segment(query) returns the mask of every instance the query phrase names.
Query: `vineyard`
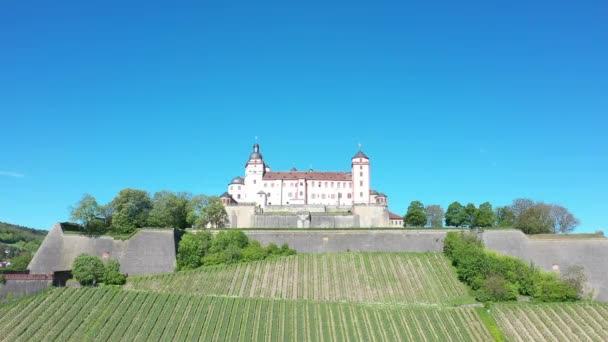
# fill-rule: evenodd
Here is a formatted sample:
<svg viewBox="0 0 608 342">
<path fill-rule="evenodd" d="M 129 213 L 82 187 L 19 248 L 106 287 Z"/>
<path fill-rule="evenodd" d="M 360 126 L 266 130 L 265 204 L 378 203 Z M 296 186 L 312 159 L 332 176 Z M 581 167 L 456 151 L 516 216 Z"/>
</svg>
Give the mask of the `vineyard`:
<svg viewBox="0 0 608 342">
<path fill-rule="evenodd" d="M 63 288 L 51 290 L 47 295 L 40 295 L 0 309 L 0 341 L 46 341 L 50 340 L 73 341 L 150 341 L 164 340 L 241 341 L 329 341 L 426 340 L 459 341 L 470 340 L 483 341 L 491 338 L 472 308 L 429 308 L 421 306 L 402 307 L 321 302 L 177 295 L 137 291 L 123 291 L 111 289 L 79 289 Z"/>
<path fill-rule="evenodd" d="M 341 254 L 302 254 L 274 260 L 240 264 L 220 267 L 205 267 L 199 270 L 180 272 L 173 274 L 130 278 L 126 288 L 168 293 L 245 297 L 342 302 L 375 303 L 417 303 L 440 304 L 458 299 L 466 301 L 467 295 L 466 288 L 457 279 L 451 266 L 442 254 L 436 253 L 343 253 Z"/>
<path fill-rule="evenodd" d="M 508 304 L 498 305 L 490 311 L 507 337 L 511 341 L 608 341 L 608 305 L 595 303 L 563 303 L 561 304 Z"/>
</svg>

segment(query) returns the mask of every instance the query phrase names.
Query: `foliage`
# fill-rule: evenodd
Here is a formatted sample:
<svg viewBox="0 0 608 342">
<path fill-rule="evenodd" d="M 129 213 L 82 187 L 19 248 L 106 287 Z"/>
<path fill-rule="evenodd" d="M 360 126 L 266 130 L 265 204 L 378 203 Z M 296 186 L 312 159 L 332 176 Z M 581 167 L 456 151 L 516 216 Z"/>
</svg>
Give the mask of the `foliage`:
<svg viewBox="0 0 608 342">
<path fill-rule="evenodd" d="M 11 224 L 3 222 L 0 222 L 0 243 L 10 244 L 14 244 L 22 241 L 25 243 L 32 241 L 35 241 L 39 243 L 43 240 L 47 233 L 47 231 L 39 230 L 16 225 Z"/>
<path fill-rule="evenodd" d="M 442 227 L 443 225 L 443 221 L 445 213 L 443 209 L 440 205 L 430 205 L 425 208 L 427 218 L 427 222 L 426 224 L 431 227 Z"/>
<path fill-rule="evenodd" d="M 90 225 L 100 214 L 101 208 L 94 197 L 88 194 L 84 194 L 79 202 L 75 206 L 71 207 L 70 214 L 70 219 L 75 222 L 78 222 L 83 227 L 88 230 L 98 225 Z"/>
<path fill-rule="evenodd" d="M 521 213 L 521 215 L 517 216 L 514 227 L 520 229 L 527 234 L 533 234 L 548 233 L 552 232 L 553 222 L 551 215 L 551 207 L 543 203 L 538 203 Z"/>
<path fill-rule="evenodd" d="M 5 285 L 7 281 L 5 276 L 2 274 L 0 274 L 0 285 Z"/>
<path fill-rule="evenodd" d="M 496 226 L 501 227 L 513 227 L 515 223 L 515 215 L 512 210 L 511 207 L 507 206 L 503 206 L 501 207 L 497 207 L 495 210 Z"/>
<path fill-rule="evenodd" d="M 206 228 L 209 224 L 213 227 L 221 228 L 225 226 L 228 221 L 227 213 L 223 204 L 218 197 L 199 195 L 192 198 L 189 203 L 188 206 L 187 222 L 191 225 L 197 228 Z"/>
<path fill-rule="evenodd" d="M 104 279 L 105 268 L 103 263 L 98 257 L 91 255 L 86 254 L 82 254 L 75 258 L 72 267 L 72 273 L 75 279 L 78 280 L 81 285 L 94 285 Z"/>
<path fill-rule="evenodd" d="M 185 234 L 182 238 L 179 243 L 177 257 L 177 266 L 178 270 L 186 270 L 198 268 L 203 265 L 203 257 L 207 255 L 213 238 L 212 234 L 209 232 L 201 232 L 194 234 Z"/>
<path fill-rule="evenodd" d="M 563 272 L 562 272 L 560 277 L 563 282 L 570 285 L 576 289 L 578 294 L 582 297 L 584 295 L 585 285 L 588 279 L 585 270 L 583 266 L 575 265 L 569 267 Z"/>
<path fill-rule="evenodd" d="M 477 214 L 478 210 L 474 204 L 470 203 L 463 209 L 462 214 L 462 225 L 465 226 L 472 228 L 474 227 L 474 221 Z"/>
<path fill-rule="evenodd" d="M 484 202 L 486 203 L 482 203 L 476 211 L 473 218 L 472 227 L 490 227 L 494 225 L 495 219 L 495 215 L 492 206 L 489 202 Z"/>
<path fill-rule="evenodd" d="M 173 228 L 184 229 L 188 227 L 187 217 L 188 211 L 188 204 L 192 196 L 187 193 L 176 193 L 169 191 L 160 191 L 155 193 L 152 199 L 152 203 L 153 205 L 148 217 L 147 224 L 151 227 Z"/>
<path fill-rule="evenodd" d="M 458 202 L 452 202 L 448 207 L 447 211 L 445 215 L 445 220 L 446 226 L 459 227 L 463 226 L 464 216 L 464 207 Z"/>
<path fill-rule="evenodd" d="M 423 205 L 420 201 L 412 201 L 409 206 L 406 214 L 404 217 L 404 226 L 413 226 L 422 227 L 426 224 L 427 220 L 425 209 Z"/>
<path fill-rule="evenodd" d="M 112 229 L 117 232 L 122 233 L 129 233 L 136 229 L 145 226 L 149 213 L 153 206 L 151 199 L 146 191 L 133 189 L 122 189 L 119 193 L 113 200 L 111 203 L 113 209 L 112 222 Z"/>
<path fill-rule="evenodd" d="M 122 285 L 126 283 L 126 276 L 120 272 L 120 265 L 117 259 L 111 259 L 106 266 L 103 278 L 104 283 L 108 285 Z"/>
<path fill-rule="evenodd" d="M 551 205 L 551 216 L 554 223 L 552 229 L 552 233 L 568 233 L 573 231 L 575 227 L 579 225 L 580 221 L 571 214 L 568 209 L 560 205 Z"/>
<path fill-rule="evenodd" d="M 205 265 L 205 266 L 262 260 L 272 256 L 288 256 L 296 253 L 286 243 L 279 248 L 276 244 L 271 243 L 265 248 L 257 241 L 249 239 L 241 230 L 232 230 L 220 231 L 214 236 L 208 232 L 201 232 L 193 234 L 185 234 L 179 243 L 177 257 L 178 270 L 190 270 Z"/>
<path fill-rule="evenodd" d="M 11 265 L 10 270 L 15 271 L 25 271 L 27 268 L 32 258 L 32 254 L 28 253 L 25 253 L 13 258 L 11 261 Z"/>
<path fill-rule="evenodd" d="M 475 309 L 487 329 L 495 342 L 502 342 L 506 341 L 506 337 L 505 337 L 503 332 L 493 316 L 489 313 L 491 309 L 490 307 L 477 307 Z"/>
<path fill-rule="evenodd" d="M 554 274 L 543 272 L 538 269 L 528 265 L 516 258 L 500 255 L 494 252 L 484 250 L 483 243 L 472 234 L 449 232 L 444 241 L 444 252 L 456 268 L 459 279 L 472 288 L 475 292 L 476 298 L 481 301 L 506 301 L 516 299 L 516 295 L 530 296 L 539 301 L 570 301 L 578 299 L 578 295 L 574 287 L 558 279 Z"/>
</svg>

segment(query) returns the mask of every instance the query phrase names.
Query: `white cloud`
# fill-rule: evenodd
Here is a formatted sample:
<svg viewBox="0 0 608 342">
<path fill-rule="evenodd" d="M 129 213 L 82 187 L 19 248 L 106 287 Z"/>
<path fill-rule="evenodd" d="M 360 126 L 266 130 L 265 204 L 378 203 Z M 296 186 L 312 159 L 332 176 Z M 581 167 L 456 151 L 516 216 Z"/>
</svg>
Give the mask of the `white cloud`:
<svg viewBox="0 0 608 342">
<path fill-rule="evenodd" d="M 0 176 L 4 176 L 16 178 L 23 178 L 26 177 L 22 174 L 17 172 L 5 171 L 0 171 Z"/>
</svg>

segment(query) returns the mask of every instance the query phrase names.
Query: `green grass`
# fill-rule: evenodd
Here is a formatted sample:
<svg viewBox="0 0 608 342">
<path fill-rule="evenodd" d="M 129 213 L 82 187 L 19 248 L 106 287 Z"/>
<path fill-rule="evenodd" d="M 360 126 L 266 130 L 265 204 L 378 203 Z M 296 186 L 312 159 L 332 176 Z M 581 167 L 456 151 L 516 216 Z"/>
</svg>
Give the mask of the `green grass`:
<svg viewBox="0 0 608 342">
<path fill-rule="evenodd" d="M 127 240 L 136 235 L 140 230 L 141 229 L 137 229 L 130 233 L 118 233 L 109 231 L 101 234 L 81 232 L 77 231 L 63 231 L 63 234 L 70 235 L 78 235 L 92 237 L 110 237 L 116 240 Z"/>
<path fill-rule="evenodd" d="M 11 324 L 0 324 L 0 340 L 21 341 L 43 341 L 56 339 L 81 341 L 98 340 L 131 340 L 136 341 L 159 340 L 190 340 L 193 336 L 204 340 L 249 341 L 306 341 L 365 340 L 372 341 L 397 340 L 486 341 L 492 338 L 473 308 L 428 307 L 424 306 L 398 307 L 390 306 L 265 299 L 182 295 L 84 288 L 80 289 L 60 288 L 49 292 L 40 303 L 32 305 L 32 300 L 22 300 L 16 305 L 0 307 L 0 322 Z M 9 319 L 24 312 L 29 320 L 24 322 Z M 414 327 L 419 327 L 419 331 L 413 331 Z"/>
<path fill-rule="evenodd" d="M 223 266 L 205 267 L 195 270 L 162 275 L 134 277 L 130 277 L 125 288 L 130 289 L 170 293 L 225 296 L 311 300 L 330 302 L 411 304 L 425 304 L 448 305 L 474 303 L 473 299 L 468 295 L 466 287 L 456 279 L 455 272 L 443 254 L 437 253 L 337 253 L 333 254 L 301 254 L 277 259 Z"/>
<path fill-rule="evenodd" d="M 479 316 L 491 335 L 495 342 L 502 342 L 507 341 L 501 329 L 494 318 L 490 313 L 490 309 L 486 307 L 476 307 L 475 309 Z"/>
</svg>

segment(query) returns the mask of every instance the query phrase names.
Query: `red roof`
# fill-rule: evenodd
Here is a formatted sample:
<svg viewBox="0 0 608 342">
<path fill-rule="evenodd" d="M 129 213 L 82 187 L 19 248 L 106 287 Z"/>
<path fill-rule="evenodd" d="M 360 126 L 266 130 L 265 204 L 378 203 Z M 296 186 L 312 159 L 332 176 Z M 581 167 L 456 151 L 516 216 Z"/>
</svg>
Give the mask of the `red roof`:
<svg viewBox="0 0 608 342">
<path fill-rule="evenodd" d="M 389 219 L 394 220 L 404 219 L 403 218 L 403 217 L 394 213 L 389 211 Z"/>
<path fill-rule="evenodd" d="M 335 172 L 297 171 L 290 171 L 288 172 L 266 172 L 263 176 L 263 180 L 295 180 L 299 179 L 314 180 L 341 181 L 352 181 L 351 172 Z"/>
</svg>

